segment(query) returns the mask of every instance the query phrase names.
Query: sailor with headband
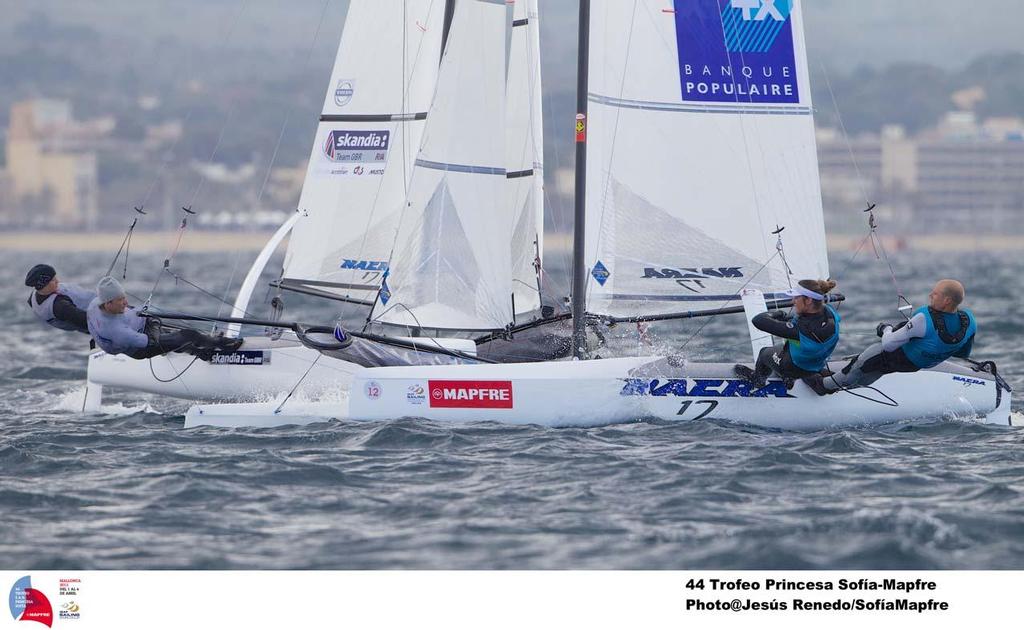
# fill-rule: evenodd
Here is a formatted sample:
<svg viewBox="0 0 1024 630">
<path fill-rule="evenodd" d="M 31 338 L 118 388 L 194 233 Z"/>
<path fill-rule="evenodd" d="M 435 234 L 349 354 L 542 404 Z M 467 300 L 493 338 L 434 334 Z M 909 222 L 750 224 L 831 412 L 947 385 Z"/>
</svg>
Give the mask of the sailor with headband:
<svg viewBox="0 0 1024 630">
<path fill-rule="evenodd" d="M 821 393 L 820 374 L 827 366 L 828 359 L 835 349 L 840 335 L 840 315 L 832 307 L 825 304 L 826 296 L 837 284 L 831 280 L 801 280 L 795 287 L 786 292 L 793 300 L 796 316 L 788 317 L 783 311 L 765 312 L 754 317 L 752 323 L 757 329 L 786 340 L 781 346 L 765 348 L 759 353 L 754 370 L 738 363 L 734 369 L 735 373 L 758 387 L 763 387 L 772 372 L 789 382 L 803 378 L 807 384 Z"/>
</svg>

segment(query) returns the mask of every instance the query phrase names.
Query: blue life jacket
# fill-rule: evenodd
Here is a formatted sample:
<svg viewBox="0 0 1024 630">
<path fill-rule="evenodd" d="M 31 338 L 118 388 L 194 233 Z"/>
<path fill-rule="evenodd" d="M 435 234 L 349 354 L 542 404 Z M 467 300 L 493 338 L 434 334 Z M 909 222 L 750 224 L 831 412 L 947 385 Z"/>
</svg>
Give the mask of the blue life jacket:
<svg viewBox="0 0 1024 630">
<path fill-rule="evenodd" d="M 799 341 L 789 339 L 787 343 L 791 360 L 798 368 L 811 372 L 819 372 L 826 367 L 828 359 L 835 349 L 839 341 L 841 316 L 831 306 L 825 305 L 826 312 L 833 318 L 835 329 L 833 334 L 825 341 L 819 341 L 807 336 L 797 327 L 799 334 Z M 798 318 L 794 318 L 795 326 Z"/>
<path fill-rule="evenodd" d="M 901 347 L 904 353 L 915 366 L 924 369 L 936 366 L 951 357 L 962 349 L 976 333 L 977 327 L 973 314 L 968 310 L 962 310 L 955 313 L 945 313 L 924 307 L 920 307 L 913 314 L 924 313 L 927 328 L 924 336 L 912 339 Z"/>
</svg>

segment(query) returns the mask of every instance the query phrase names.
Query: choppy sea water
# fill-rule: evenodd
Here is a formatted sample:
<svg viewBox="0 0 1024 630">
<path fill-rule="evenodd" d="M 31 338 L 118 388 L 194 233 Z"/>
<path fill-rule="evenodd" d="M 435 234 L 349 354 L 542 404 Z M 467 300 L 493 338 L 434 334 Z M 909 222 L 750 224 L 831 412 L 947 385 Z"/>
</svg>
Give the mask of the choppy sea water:
<svg viewBox="0 0 1024 630">
<path fill-rule="evenodd" d="M 940 417 L 869 428 L 796 433 L 766 430 L 720 420 L 683 423 L 638 422 L 590 429 L 559 429 L 479 423 L 456 427 L 420 421 L 344 422 L 260 430 L 181 427 L 189 402 L 129 392 L 107 392 L 102 414 L 80 413 L 87 349 L 83 336 L 47 330 L 31 318 L 21 282 L 30 264 L 48 259 L 67 281 L 93 284 L 110 259 L 92 254 L 34 255 L 0 252 L 1 311 L 8 335 L 0 351 L 0 554 L 7 568 L 42 569 L 514 569 L 804 569 L 1023 569 L 1024 561 L 1024 430 Z M 902 290 L 919 305 L 935 278 L 961 277 L 981 326 L 975 356 L 994 359 L 1020 396 L 1024 367 L 1020 351 L 1024 262 L 1015 256 L 898 253 L 893 256 Z M 887 270 L 867 253 L 848 265 L 849 253 L 832 255 L 833 272 L 849 300 L 843 307 L 845 338 L 839 352 L 853 352 L 870 342 L 875 322 L 894 318 L 895 293 Z M 698 359 L 744 358 L 750 347 L 742 318 L 724 317 L 709 323 L 660 324 L 652 329 L 658 344 Z M 213 294 L 233 296 L 252 254 L 179 254 L 174 268 Z M 161 306 L 217 312 L 217 301 L 166 277 L 153 298 Z M 148 296 L 161 260 L 132 256 L 128 291 Z M 288 298 L 291 314 L 305 321 L 333 321 L 336 307 Z"/>
</svg>

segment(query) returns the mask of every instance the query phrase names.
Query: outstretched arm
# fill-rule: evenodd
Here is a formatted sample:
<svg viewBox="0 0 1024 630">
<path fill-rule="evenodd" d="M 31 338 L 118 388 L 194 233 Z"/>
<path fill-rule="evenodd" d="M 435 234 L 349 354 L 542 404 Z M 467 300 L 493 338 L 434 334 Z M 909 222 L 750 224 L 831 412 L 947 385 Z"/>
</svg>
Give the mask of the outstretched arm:
<svg viewBox="0 0 1024 630">
<path fill-rule="evenodd" d="M 883 350 L 887 352 L 893 351 L 907 343 L 912 339 L 922 337 L 926 334 L 927 328 L 926 316 L 922 313 L 918 313 L 909 320 L 906 325 L 895 331 L 888 327 L 882 337 L 882 342 Z"/>
</svg>

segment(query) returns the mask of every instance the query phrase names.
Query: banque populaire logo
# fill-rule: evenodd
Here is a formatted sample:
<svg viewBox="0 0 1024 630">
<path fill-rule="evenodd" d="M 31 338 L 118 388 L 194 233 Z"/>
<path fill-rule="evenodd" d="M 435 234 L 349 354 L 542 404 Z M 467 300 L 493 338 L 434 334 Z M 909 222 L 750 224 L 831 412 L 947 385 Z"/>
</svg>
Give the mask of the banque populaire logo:
<svg viewBox="0 0 1024 630">
<path fill-rule="evenodd" d="M 795 57 L 793 28 L 791 16 L 794 0 L 675 0 L 674 4 L 682 98 L 683 102 L 756 103 L 775 104 L 800 103 Z"/>
<path fill-rule="evenodd" d="M 23 576 L 14 583 L 9 594 L 9 606 L 12 617 L 17 621 L 34 621 L 52 628 L 53 618 L 53 609 L 47 597 L 40 591 L 32 587 L 30 576 Z"/>
</svg>

